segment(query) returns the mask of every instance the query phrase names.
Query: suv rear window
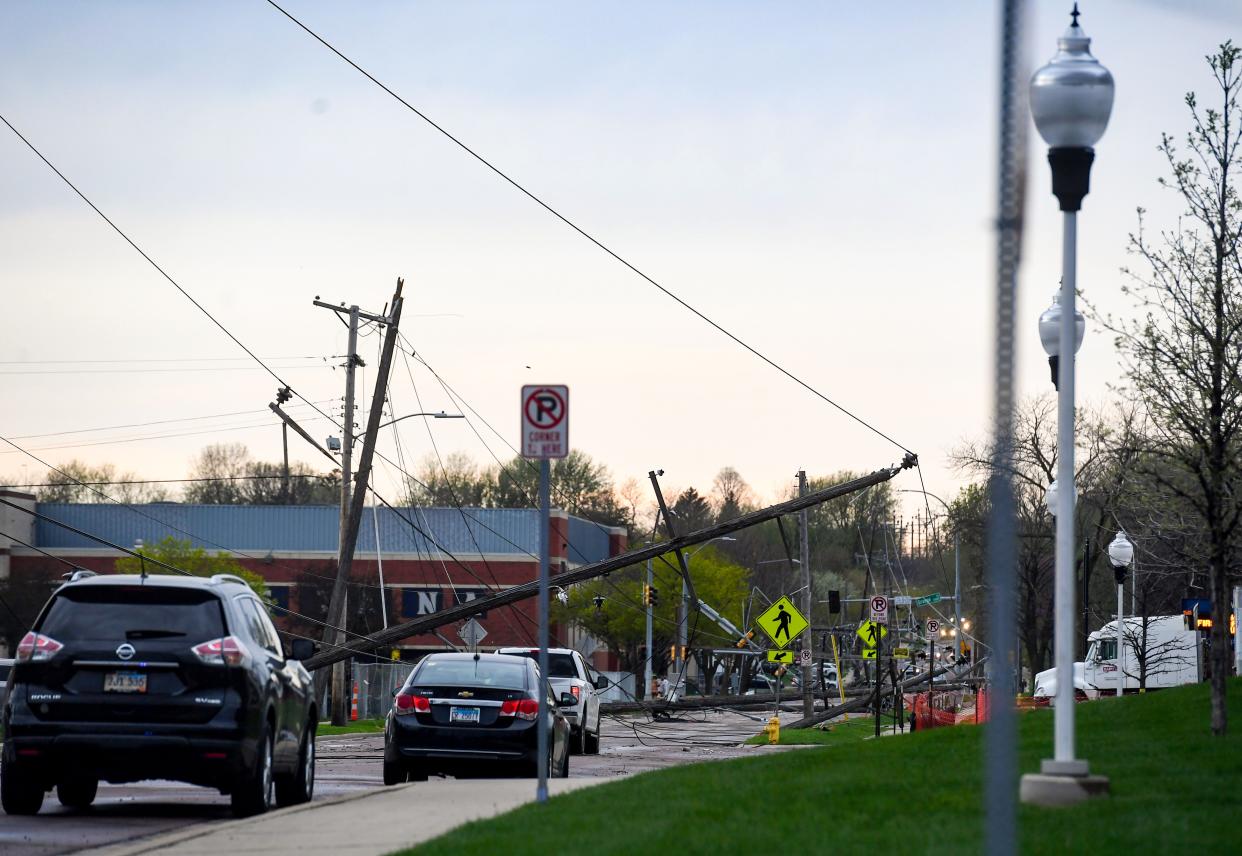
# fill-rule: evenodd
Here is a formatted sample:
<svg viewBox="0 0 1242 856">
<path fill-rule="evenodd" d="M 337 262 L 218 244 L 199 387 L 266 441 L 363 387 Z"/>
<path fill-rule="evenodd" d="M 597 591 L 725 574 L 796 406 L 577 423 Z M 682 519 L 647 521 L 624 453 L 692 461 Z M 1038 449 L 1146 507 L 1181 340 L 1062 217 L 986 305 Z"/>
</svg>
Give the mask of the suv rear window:
<svg viewBox="0 0 1242 856">
<path fill-rule="evenodd" d="M 572 655 L 567 654 L 549 653 L 548 658 L 548 677 L 577 678 L 578 676 Z M 539 655 L 537 651 L 509 652 L 502 652 L 508 655 L 525 657 L 538 662 Z"/>
<path fill-rule="evenodd" d="M 60 593 L 52 603 L 38 631 L 64 643 L 75 641 L 105 641 L 168 638 L 182 638 L 192 643 L 225 636 L 223 617 L 219 600 L 211 593 L 199 590 L 156 586 L 83 586 Z"/>
<path fill-rule="evenodd" d="M 492 687 L 521 690 L 526 688 L 526 665 L 519 662 L 508 663 L 492 660 L 452 659 L 428 659 L 422 665 L 411 679 L 411 686 L 453 686 Z"/>
</svg>

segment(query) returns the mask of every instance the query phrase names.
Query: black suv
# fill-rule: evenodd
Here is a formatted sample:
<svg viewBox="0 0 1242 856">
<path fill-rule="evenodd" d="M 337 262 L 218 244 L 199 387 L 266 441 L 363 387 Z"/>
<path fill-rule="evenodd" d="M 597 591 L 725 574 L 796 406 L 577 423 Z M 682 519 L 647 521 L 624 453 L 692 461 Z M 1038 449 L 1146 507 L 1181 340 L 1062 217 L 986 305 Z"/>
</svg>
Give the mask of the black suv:
<svg viewBox="0 0 1242 856">
<path fill-rule="evenodd" d="M 227 574 L 209 578 L 79 574 L 54 593 L 18 646 L 3 714 L 4 740 L 0 771 L 0 800 L 8 814 L 36 814 L 53 786 L 62 805 L 81 809 L 93 803 L 99 780 L 117 783 L 159 778 L 212 787 L 230 795 L 235 814 L 260 814 L 272 806 L 310 801 L 314 784 L 316 714 L 312 678 L 300 663 L 314 652 L 307 640 L 295 640 L 288 660 L 265 608 L 241 578 Z"/>
</svg>

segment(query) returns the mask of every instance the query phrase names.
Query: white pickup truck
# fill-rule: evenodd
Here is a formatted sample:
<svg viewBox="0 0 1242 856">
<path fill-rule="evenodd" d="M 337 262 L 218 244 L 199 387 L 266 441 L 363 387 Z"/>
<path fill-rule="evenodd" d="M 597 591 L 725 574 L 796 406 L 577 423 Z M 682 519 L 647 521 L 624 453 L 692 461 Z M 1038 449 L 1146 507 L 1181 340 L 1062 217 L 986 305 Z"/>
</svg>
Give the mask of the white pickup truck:
<svg viewBox="0 0 1242 856">
<path fill-rule="evenodd" d="M 571 706 L 561 706 L 560 710 L 571 726 L 570 752 L 576 754 L 598 754 L 600 739 L 600 692 L 609 686 L 608 679 L 595 671 L 577 650 L 565 648 L 548 648 L 549 670 L 548 679 L 555 698 L 561 698 L 563 694 L 570 694 L 576 702 Z M 539 648 L 506 647 L 498 650 L 499 654 L 522 656 L 538 660 Z"/>
<path fill-rule="evenodd" d="M 1088 636 L 1087 661 L 1074 663 L 1075 689 L 1081 690 L 1091 699 L 1115 694 L 1121 680 L 1124 693 L 1138 691 L 1140 684 L 1140 652 L 1146 652 L 1146 689 L 1158 689 L 1198 682 L 1197 632 L 1186 629 L 1182 615 L 1148 617 L 1144 641 L 1142 619 L 1138 617 L 1125 617 L 1122 630 L 1124 643 L 1121 663 L 1117 657 L 1117 621 L 1110 621 Z M 1056 669 L 1050 669 L 1037 674 L 1033 694 L 1037 697 L 1056 697 Z"/>
</svg>

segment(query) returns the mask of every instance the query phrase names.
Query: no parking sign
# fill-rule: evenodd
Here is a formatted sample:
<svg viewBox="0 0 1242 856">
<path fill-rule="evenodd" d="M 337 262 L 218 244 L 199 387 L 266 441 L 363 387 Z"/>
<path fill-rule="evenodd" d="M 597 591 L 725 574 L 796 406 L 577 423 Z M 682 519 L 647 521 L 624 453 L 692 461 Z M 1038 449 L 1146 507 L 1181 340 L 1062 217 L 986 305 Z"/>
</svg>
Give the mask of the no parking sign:
<svg viewBox="0 0 1242 856">
<path fill-rule="evenodd" d="M 568 431 L 568 387 L 564 385 L 551 385 L 541 386 L 529 385 L 522 387 L 522 453 L 524 457 L 537 459 L 564 458 L 569 454 Z"/>
</svg>

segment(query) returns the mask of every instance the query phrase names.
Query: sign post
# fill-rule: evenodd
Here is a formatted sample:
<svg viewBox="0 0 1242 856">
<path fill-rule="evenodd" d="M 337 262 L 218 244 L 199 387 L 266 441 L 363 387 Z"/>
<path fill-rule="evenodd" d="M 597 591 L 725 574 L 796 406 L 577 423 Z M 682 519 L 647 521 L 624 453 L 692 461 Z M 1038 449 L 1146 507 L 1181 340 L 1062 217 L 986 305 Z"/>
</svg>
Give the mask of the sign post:
<svg viewBox="0 0 1242 856">
<path fill-rule="evenodd" d="M 939 630 L 939 621 L 933 618 L 927 620 L 925 625 L 930 647 L 929 662 L 928 700 L 929 722 L 931 727 L 935 727 L 935 719 L 934 710 L 932 705 L 934 688 L 934 675 L 936 667 L 935 654 L 936 635 Z"/>
<path fill-rule="evenodd" d="M 548 748 L 548 706 L 550 687 L 548 680 L 550 531 L 550 458 L 565 458 L 568 454 L 568 386 L 522 386 L 521 399 L 521 432 L 523 456 L 538 459 L 540 463 L 539 499 L 540 505 L 540 561 L 538 605 L 540 690 L 537 729 L 537 802 L 547 802 Z"/>
</svg>

